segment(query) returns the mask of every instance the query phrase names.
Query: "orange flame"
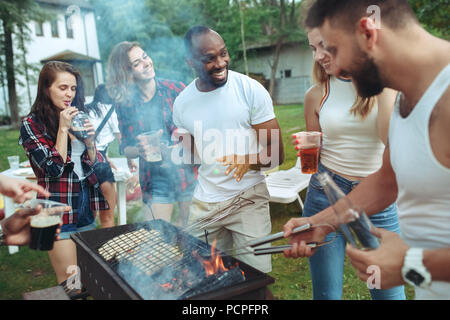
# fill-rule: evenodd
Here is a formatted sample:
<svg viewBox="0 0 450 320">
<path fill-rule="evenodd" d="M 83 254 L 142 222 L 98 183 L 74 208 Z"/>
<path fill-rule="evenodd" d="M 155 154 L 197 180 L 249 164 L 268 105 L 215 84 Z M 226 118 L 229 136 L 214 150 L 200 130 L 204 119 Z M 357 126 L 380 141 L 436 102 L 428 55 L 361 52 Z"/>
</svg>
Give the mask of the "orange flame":
<svg viewBox="0 0 450 320">
<path fill-rule="evenodd" d="M 218 273 L 222 273 L 228 271 L 228 270 L 224 265 L 222 258 L 220 255 L 216 255 L 215 249 L 216 245 L 216 238 L 213 242 L 211 249 L 211 259 L 209 260 L 203 260 L 202 262 L 206 272 L 206 275 L 209 276 Z"/>
</svg>

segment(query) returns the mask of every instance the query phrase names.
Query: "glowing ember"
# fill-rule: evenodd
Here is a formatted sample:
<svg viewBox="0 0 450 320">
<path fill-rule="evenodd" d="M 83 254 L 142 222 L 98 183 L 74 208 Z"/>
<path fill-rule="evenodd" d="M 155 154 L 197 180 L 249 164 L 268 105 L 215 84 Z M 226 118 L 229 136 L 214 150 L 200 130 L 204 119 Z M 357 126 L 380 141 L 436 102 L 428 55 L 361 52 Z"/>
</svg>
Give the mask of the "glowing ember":
<svg viewBox="0 0 450 320">
<path fill-rule="evenodd" d="M 173 284 L 169 283 L 164 283 L 166 284 L 161 284 L 160 286 L 165 289 L 171 289 L 173 288 Z"/>
<path fill-rule="evenodd" d="M 174 288 L 174 284 L 178 281 L 177 280 L 175 277 L 172 281 L 172 282 L 165 283 L 160 285 L 161 287 L 162 288 L 166 290 L 172 290 Z"/>
</svg>

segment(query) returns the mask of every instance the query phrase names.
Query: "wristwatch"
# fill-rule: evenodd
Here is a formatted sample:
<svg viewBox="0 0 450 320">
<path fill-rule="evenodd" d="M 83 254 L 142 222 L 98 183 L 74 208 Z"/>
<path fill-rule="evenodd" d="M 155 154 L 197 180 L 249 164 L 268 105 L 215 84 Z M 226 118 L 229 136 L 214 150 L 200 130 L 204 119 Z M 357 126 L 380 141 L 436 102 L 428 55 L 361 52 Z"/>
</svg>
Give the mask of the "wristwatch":
<svg viewBox="0 0 450 320">
<path fill-rule="evenodd" d="M 419 248 L 410 248 L 407 252 L 404 259 L 404 263 L 402 269 L 402 275 L 405 282 L 414 286 L 424 288 L 428 288 L 431 283 L 431 275 L 427 269 L 423 264 L 423 249 Z"/>
</svg>

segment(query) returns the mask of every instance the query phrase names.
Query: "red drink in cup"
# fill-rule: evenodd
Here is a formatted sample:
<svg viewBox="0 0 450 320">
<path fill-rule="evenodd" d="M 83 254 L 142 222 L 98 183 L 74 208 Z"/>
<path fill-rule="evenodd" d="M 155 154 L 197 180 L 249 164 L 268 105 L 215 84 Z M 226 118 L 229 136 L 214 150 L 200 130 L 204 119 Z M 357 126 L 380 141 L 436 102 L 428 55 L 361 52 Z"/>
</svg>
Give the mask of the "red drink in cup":
<svg viewBox="0 0 450 320">
<path fill-rule="evenodd" d="M 300 151 L 301 167 L 302 173 L 309 174 L 314 174 L 318 172 L 319 155 L 321 140 L 322 133 L 320 132 L 310 131 L 312 132 L 298 132 L 292 136 L 298 140 L 298 146 Z"/>
</svg>

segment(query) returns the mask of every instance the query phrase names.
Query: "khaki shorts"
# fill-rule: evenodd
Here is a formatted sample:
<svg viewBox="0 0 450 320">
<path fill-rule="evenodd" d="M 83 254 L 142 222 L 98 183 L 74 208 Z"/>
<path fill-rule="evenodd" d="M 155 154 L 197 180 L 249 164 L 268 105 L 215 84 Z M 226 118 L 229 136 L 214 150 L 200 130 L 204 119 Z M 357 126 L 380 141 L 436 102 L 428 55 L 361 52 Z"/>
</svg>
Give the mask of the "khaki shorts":
<svg viewBox="0 0 450 320">
<path fill-rule="evenodd" d="M 231 254 L 231 248 L 240 248 L 246 245 L 250 241 L 260 237 L 266 236 L 271 233 L 271 224 L 269 202 L 269 193 L 265 182 L 262 182 L 244 191 L 234 198 L 222 202 L 212 203 L 205 203 L 193 197 L 188 226 L 195 222 L 200 218 L 211 215 L 211 217 L 218 216 L 233 203 L 249 203 L 248 200 L 255 202 L 241 207 L 235 206 L 229 215 L 200 230 L 197 229 L 190 232 L 195 236 L 205 242 L 205 228 L 208 233 L 208 242 L 211 246 L 215 238 L 217 240 L 216 245 L 219 250 L 226 251 Z M 266 255 L 256 256 L 252 254 L 236 255 L 237 259 L 265 273 L 272 271 L 271 260 L 271 255 Z M 244 252 L 251 249 L 248 247 L 237 252 Z M 270 244 L 260 247 L 270 247 Z"/>
</svg>

